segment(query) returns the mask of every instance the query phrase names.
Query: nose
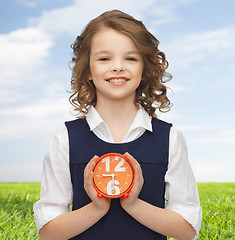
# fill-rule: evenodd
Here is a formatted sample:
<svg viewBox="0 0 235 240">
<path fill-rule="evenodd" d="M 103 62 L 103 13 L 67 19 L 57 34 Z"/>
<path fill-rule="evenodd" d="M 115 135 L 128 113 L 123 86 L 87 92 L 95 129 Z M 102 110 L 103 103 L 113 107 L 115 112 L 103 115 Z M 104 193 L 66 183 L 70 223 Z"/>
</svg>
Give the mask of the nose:
<svg viewBox="0 0 235 240">
<path fill-rule="evenodd" d="M 112 71 L 115 72 L 123 72 L 124 71 L 124 67 L 121 61 L 115 61 L 114 63 L 113 61 Z"/>
</svg>

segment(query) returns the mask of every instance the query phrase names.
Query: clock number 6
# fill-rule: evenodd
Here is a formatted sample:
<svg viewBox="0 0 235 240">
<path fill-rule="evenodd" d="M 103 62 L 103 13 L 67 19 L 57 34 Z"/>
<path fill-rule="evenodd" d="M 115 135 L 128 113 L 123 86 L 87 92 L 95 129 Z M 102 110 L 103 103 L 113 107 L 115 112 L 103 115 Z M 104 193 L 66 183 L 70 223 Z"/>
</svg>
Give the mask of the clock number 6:
<svg viewBox="0 0 235 240">
<path fill-rule="evenodd" d="M 112 180 L 108 182 L 107 187 L 107 194 L 110 195 L 116 195 L 120 194 L 120 190 L 116 185 L 115 187 L 115 183 L 117 185 L 120 183 L 116 180 Z"/>
</svg>

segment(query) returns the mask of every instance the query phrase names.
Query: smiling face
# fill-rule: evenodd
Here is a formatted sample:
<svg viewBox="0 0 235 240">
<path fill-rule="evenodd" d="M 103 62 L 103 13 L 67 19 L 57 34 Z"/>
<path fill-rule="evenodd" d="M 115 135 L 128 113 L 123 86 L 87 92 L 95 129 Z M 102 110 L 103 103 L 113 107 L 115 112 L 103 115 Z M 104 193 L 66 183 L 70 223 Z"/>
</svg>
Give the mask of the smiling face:
<svg viewBox="0 0 235 240">
<path fill-rule="evenodd" d="M 90 56 L 90 73 L 89 80 L 92 80 L 96 88 L 97 100 L 97 104 L 100 102 L 118 100 L 131 100 L 134 104 L 136 91 L 142 79 L 143 63 L 142 55 L 131 38 L 126 35 L 112 29 L 103 27 L 99 32 L 95 34 L 92 40 Z"/>
</svg>

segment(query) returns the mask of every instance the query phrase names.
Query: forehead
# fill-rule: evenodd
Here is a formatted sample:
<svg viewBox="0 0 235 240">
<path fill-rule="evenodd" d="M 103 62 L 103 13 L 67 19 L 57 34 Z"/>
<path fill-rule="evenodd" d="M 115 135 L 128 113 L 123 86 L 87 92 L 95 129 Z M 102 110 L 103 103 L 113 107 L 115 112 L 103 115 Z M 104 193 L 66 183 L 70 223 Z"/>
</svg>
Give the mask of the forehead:
<svg viewBox="0 0 235 240">
<path fill-rule="evenodd" d="M 136 45 L 132 39 L 128 36 L 127 35 L 115 30 L 111 28 L 103 28 L 97 32 L 93 37 L 91 44 L 91 52 L 93 53 L 99 51 L 132 51 L 139 52 L 139 51 Z"/>
</svg>

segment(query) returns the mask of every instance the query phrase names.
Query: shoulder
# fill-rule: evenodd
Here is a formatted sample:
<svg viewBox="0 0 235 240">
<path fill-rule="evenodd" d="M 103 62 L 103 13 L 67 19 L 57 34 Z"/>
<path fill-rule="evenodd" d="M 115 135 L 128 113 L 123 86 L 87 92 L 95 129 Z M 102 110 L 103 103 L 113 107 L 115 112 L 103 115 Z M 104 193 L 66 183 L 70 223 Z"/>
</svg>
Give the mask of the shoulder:
<svg viewBox="0 0 235 240">
<path fill-rule="evenodd" d="M 47 153 L 44 159 L 44 165 L 49 169 L 53 168 L 55 166 L 67 166 L 68 164 L 69 148 L 68 135 L 66 127 L 65 126 L 63 127 L 50 136 L 49 148 Z"/>
<path fill-rule="evenodd" d="M 169 130 L 172 126 L 172 123 L 169 123 L 165 121 L 161 120 L 157 118 L 153 117 L 152 120 L 152 125 L 154 129 L 154 127 L 158 127 L 169 128 Z"/>
<path fill-rule="evenodd" d="M 55 133 L 51 135 L 50 140 L 50 144 L 55 146 L 55 145 L 63 147 L 67 147 L 68 143 L 68 132 L 66 126 L 63 127 L 59 130 L 55 132 Z"/>
<path fill-rule="evenodd" d="M 171 145 L 175 145 L 176 143 L 186 145 L 185 137 L 184 136 L 182 132 L 176 128 L 175 127 L 171 127 L 170 134 L 170 143 Z"/>
<path fill-rule="evenodd" d="M 185 149 L 185 151 L 187 147 L 186 143 L 185 138 L 181 131 L 174 127 L 173 124 L 159 119 L 157 118 L 152 118 L 152 125 L 154 130 L 154 128 L 156 129 L 160 128 L 169 133 L 169 148 L 171 153 L 174 149 L 180 149 L 178 148 Z"/>
<path fill-rule="evenodd" d="M 173 143 L 177 142 L 178 141 L 185 141 L 184 135 L 183 135 L 181 131 L 173 126 L 173 124 L 159 119 L 157 118 L 152 118 L 152 124 L 153 126 L 169 128 L 170 132 L 170 142 Z"/>
<path fill-rule="evenodd" d="M 172 127 L 170 131 L 169 142 L 169 158 L 170 156 L 169 162 L 181 162 L 185 164 L 188 160 L 188 155 L 187 144 L 184 136 L 181 131 L 173 127 Z"/>
<path fill-rule="evenodd" d="M 78 132 L 79 129 L 83 129 L 85 124 L 87 124 L 85 118 L 79 118 L 74 120 L 68 121 L 66 121 L 63 127 L 52 135 L 51 138 L 51 142 L 55 142 L 63 147 L 67 147 L 67 146 L 69 142 L 69 134 L 67 133 L 75 132 L 79 133 Z"/>
<path fill-rule="evenodd" d="M 73 120 L 67 121 L 65 123 L 66 126 L 71 125 L 76 125 L 80 124 L 86 120 L 86 118 L 78 118 Z"/>
<path fill-rule="evenodd" d="M 66 128 L 70 130 L 71 129 L 76 129 L 82 127 L 86 124 L 86 118 L 79 118 L 77 119 L 65 122 L 65 126 L 68 127 Z"/>
</svg>

